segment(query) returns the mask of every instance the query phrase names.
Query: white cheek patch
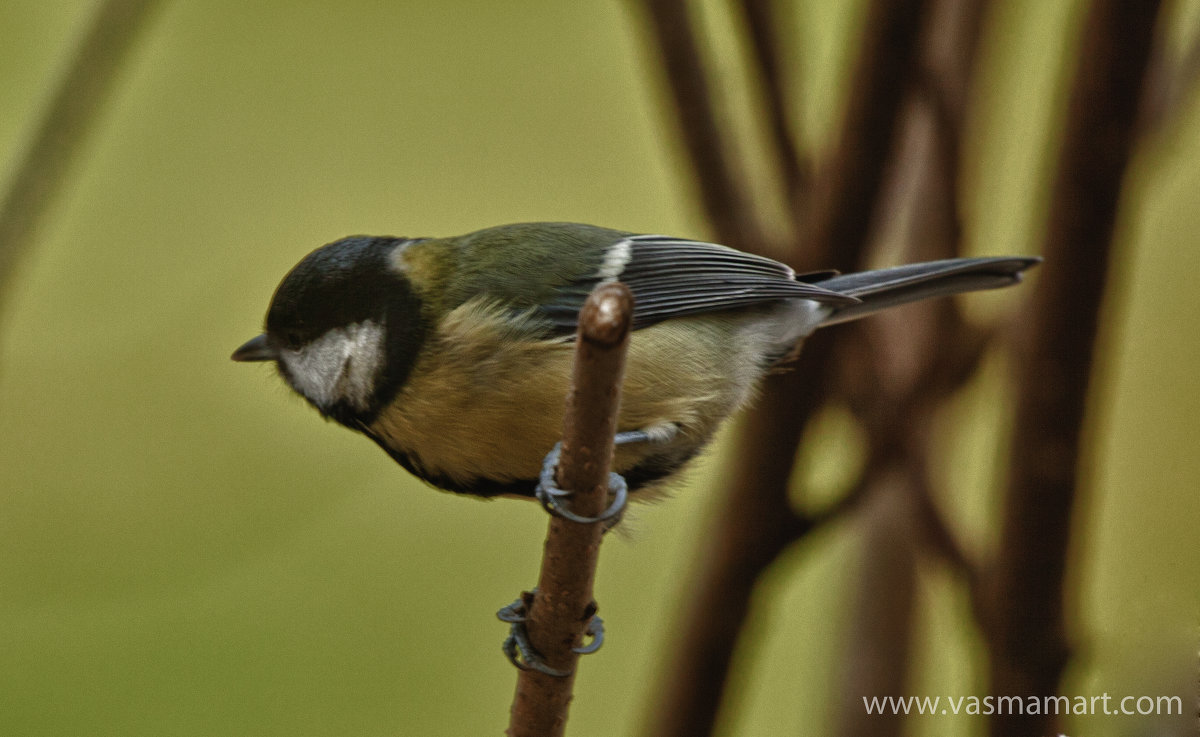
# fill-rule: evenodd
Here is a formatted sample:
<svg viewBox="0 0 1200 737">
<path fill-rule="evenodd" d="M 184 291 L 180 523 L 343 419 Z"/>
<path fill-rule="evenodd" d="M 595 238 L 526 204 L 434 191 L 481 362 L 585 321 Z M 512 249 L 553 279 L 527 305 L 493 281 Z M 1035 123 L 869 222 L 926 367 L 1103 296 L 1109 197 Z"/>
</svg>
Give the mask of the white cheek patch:
<svg viewBox="0 0 1200 737">
<path fill-rule="evenodd" d="M 285 363 L 294 388 L 319 407 L 328 408 L 342 400 L 359 410 L 366 410 L 384 359 L 384 327 L 372 321 L 364 321 L 341 328 L 332 329 L 317 339 L 297 350 L 283 349 L 280 360 Z"/>
</svg>

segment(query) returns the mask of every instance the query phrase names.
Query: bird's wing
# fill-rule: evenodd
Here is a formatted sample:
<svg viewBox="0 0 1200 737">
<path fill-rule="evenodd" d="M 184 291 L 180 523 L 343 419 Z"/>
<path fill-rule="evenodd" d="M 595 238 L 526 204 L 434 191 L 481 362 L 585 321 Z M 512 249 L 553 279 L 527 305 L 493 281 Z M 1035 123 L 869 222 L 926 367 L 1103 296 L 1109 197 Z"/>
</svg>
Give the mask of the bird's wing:
<svg viewBox="0 0 1200 737">
<path fill-rule="evenodd" d="M 599 283 L 620 281 L 630 288 L 635 298 L 633 329 L 643 328 L 670 318 L 742 308 L 778 300 L 801 298 L 834 305 L 854 304 L 858 299 L 796 278 L 791 268 L 774 260 L 715 244 L 656 235 L 628 235 L 597 249 L 592 260 L 593 270 L 561 285 L 534 310 L 537 315 L 550 323 L 557 334 L 569 334 L 575 331 L 579 311 L 588 295 Z"/>
</svg>

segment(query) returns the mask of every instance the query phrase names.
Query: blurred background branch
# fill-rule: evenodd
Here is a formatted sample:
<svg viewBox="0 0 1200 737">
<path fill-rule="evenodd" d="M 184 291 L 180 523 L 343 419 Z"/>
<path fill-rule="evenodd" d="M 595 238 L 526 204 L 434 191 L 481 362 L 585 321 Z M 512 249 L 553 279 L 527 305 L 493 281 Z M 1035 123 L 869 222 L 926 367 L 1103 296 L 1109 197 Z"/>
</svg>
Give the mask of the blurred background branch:
<svg viewBox="0 0 1200 737">
<path fill-rule="evenodd" d="M 797 108 L 793 103 L 804 96 L 796 88 L 798 76 L 793 55 L 787 54 L 786 39 L 780 20 L 780 5 L 784 5 L 783 11 L 792 10 L 792 3 L 772 0 L 740 0 L 739 5 L 747 27 L 751 57 L 763 90 L 764 113 L 769 123 L 771 159 L 777 167 L 787 212 L 793 216 L 792 227 L 799 227 L 799 204 L 806 200 L 811 179 L 811 163 L 804 155 L 796 141 L 797 132 L 793 122 L 796 118 Z"/>
<path fill-rule="evenodd" d="M 1016 409 L 999 543 L 987 582 L 987 616 L 982 623 L 989 643 L 992 692 L 1028 697 L 1056 693 L 1072 649 L 1065 610 L 1069 592 L 1067 570 L 1076 526 L 1073 517 L 1086 485 L 1084 434 L 1099 321 L 1107 287 L 1123 187 L 1136 144 L 1138 112 L 1160 4 L 1156 1 L 1093 0 L 1088 10 L 1069 99 L 1043 246 L 1045 260 L 1018 334 L 1015 385 Z M 991 733 L 996 737 L 1054 733 L 1062 728 L 1054 714 L 996 714 Z"/>
<path fill-rule="evenodd" d="M 681 139 L 692 167 L 692 180 L 717 238 L 723 242 L 762 252 L 767 247 L 765 230 L 748 196 L 739 162 L 732 159 L 727 138 L 713 95 L 712 87 L 701 59 L 699 43 L 688 0 L 646 0 L 643 4 L 651 38 L 650 43 L 660 60 L 674 106 Z"/>
<path fill-rule="evenodd" d="M 29 144 L 18 161 L 0 202 L 0 309 L 21 256 L 32 247 L 38 226 L 65 184 L 71 168 L 78 158 L 90 132 L 95 126 L 105 103 L 111 94 L 120 70 L 160 0 L 105 0 L 98 5 L 92 21 L 79 43 L 73 58 L 50 100 Z"/>
<path fill-rule="evenodd" d="M 1161 23 L 1152 46 L 1139 122 L 1142 134 L 1152 134 L 1176 119 L 1195 100 L 1200 88 L 1200 13 L 1193 20 L 1181 53 L 1174 54 L 1168 33 L 1170 29 L 1166 23 Z"/>
<path fill-rule="evenodd" d="M 865 431 L 868 453 L 862 476 L 840 510 L 860 509 L 860 587 L 848 603 L 840 699 L 834 720 L 843 735 L 902 734 L 903 715 L 866 715 L 861 695 L 907 693 L 910 666 L 909 638 L 918 581 L 915 551 L 924 547 L 960 574 L 989 638 L 994 693 L 1055 694 L 1067 653 L 1059 607 L 1066 594 L 1065 568 L 1085 382 L 1063 383 L 1087 373 L 1122 174 L 1132 142 L 1132 115 L 1153 26 L 1154 7 L 1116 12 L 1110 2 L 1097 2 L 1089 13 L 1046 243 L 1053 265 L 1039 283 L 1037 304 L 1023 324 L 1030 333 L 1024 354 L 1004 530 L 988 579 L 937 506 L 930 476 L 939 410 L 970 382 L 987 351 L 1010 331 L 969 323 L 956 300 L 939 300 L 812 337 L 789 375 L 771 377 L 763 399 L 748 415 L 714 528 L 705 536 L 689 615 L 647 735 L 711 735 L 756 582 L 783 550 L 814 528 L 811 519 L 793 509 L 789 494 L 797 443 L 810 419 L 826 406 L 845 404 Z M 793 203 L 792 262 L 803 268 L 861 269 L 883 248 L 901 246 L 904 261 L 955 257 L 962 253 L 963 227 L 958 194 L 962 142 L 975 60 L 989 6 L 988 2 L 873 0 L 863 26 L 840 133 L 810 182 L 789 121 L 786 86 L 781 80 L 778 36 L 768 3 L 743 2 L 753 69 L 763 81 L 769 156 L 780 168 L 781 199 Z M 744 248 L 759 245 L 739 238 L 761 231 L 738 186 L 728 183 L 729 161 L 715 166 L 705 157 L 735 149 L 707 115 L 696 116 L 696 98 L 715 108 L 699 55 L 683 3 L 648 2 L 683 138 L 689 146 L 700 185 L 713 172 L 740 196 L 724 202 L 721 187 L 709 188 L 703 201 L 717 234 Z M 997 718 L 995 734 L 1050 733 L 1050 720 L 1015 731 Z M 1127 29 L 1120 45 L 1104 33 Z"/>
</svg>

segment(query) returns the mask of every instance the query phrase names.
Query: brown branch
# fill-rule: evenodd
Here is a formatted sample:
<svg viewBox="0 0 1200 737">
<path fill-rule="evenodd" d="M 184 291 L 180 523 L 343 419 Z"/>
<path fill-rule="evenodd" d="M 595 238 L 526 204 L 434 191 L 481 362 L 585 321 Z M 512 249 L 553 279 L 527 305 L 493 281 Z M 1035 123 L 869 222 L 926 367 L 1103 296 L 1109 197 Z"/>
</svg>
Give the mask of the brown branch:
<svg viewBox="0 0 1200 737">
<path fill-rule="evenodd" d="M 1100 308 L 1104 296 L 1122 183 L 1135 145 L 1135 122 L 1159 6 L 1158 1 L 1094 0 L 1088 13 L 1080 47 L 1080 60 L 1069 98 L 1063 142 L 1051 198 L 1042 267 L 1018 347 L 1015 421 L 1001 535 L 988 590 L 992 617 L 984 624 L 991 654 L 991 693 L 1019 696 L 1055 694 L 1069 654 L 1064 609 L 1066 565 L 1074 510 L 1080 491 L 1081 439 Z M 1007 714 L 994 716 L 990 732 L 997 737 L 1057 733 L 1052 716 Z"/>
<path fill-rule="evenodd" d="M 908 199 L 894 210 L 910 207 L 914 210 L 904 240 L 913 259 L 951 258 L 962 255 L 963 235 L 959 183 L 962 172 L 962 140 L 984 20 L 990 7 L 989 0 L 935 0 L 931 29 L 923 58 L 922 74 L 915 82 L 901 169 L 913 172 L 908 190 L 896 199 Z M 895 417 L 922 417 L 929 420 L 940 405 L 962 388 L 975 374 L 989 347 L 995 343 L 1000 332 L 995 324 L 977 328 L 966 321 L 958 299 L 940 299 L 928 304 L 929 321 L 910 320 L 908 326 L 925 325 L 929 335 L 938 336 L 938 350 L 921 351 L 922 365 L 907 387 L 906 396 L 890 400 L 900 405 Z M 908 453 L 907 463 L 917 480 L 912 487 L 915 505 L 913 510 L 924 546 L 963 577 L 971 600 L 979 602 L 980 565 L 968 553 L 936 504 L 927 465 L 928 445 Z M 876 398 L 868 406 L 876 406 L 888 400 Z M 910 345 L 917 342 L 911 334 L 906 342 Z"/>
<path fill-rule="evenodd" d="M 840 359 L 842 386 L 839 391 L 868 430 L 871 453 L 868 469 L 889 465 L 888 449 L 899 449 L 906 459 L 904 465 L 917 480 L 906 485 L 916 497 L 913 512 L 925 524 L 927 541 L 958 566 L 973 569 L 933 502 L 926 469 L 931 418 L 941 402 L 963 386 L 973 374 L 996 331 L 967 325 L 956 299 L 941 299 L 907 309 L 924 311 L 929 319 L 901 320 L 886 315 L 845 330 Z M 960 255 L 962 240 L 958 183 L 961 167 L 961 141 L 975 60 L 989 3 L 985 0 L 933 0 L 918 74 L 914 75 L 903 124 L 903 134 L 892 179 L 888 211 L 894 220 L 908 223 L 901 237 L 913 259 L 948 258 Z M 905 220 L 901 213 L 911 210 L 913 215 Z"/>
<path fill-rule="evenodd" d="M 600 523 L 581 524 L 556 516 L 551 516 L 537 589 L 528 603 L 528 631 L 530 642 L 549 667 L 570 673 L 562 678 L 526 669 L 519 673 L 508 732 L 511 737 L 541 737 L 563 735 L 579 656 L 575 651 L 595 610 L 592 589 L 604 525 Z M 572 386 L 567 402 L 561 457 L 556 478 L 560 488 L 573 491 L 570 503 L 572 513 L 589 517 L 600 515 L 608 502 L 608 482 L 633 305 L 632 294 L 623 284 L 613 283 L 595 288 L 580 313 Z"/>
<path fill-rule="evenodd" d="M 959 148 L 958 141 L 964 126 L 971 88 L 971 83 L 985 19 L 991 6 L 990 0 L 934 0 L 935 6 L 932 12 L 932 23 L 923 59 L 926 77 L 936 88 L 937 108 L 943 112 L 938 116 L 948 123 L 939 129 L 943 135 L 948 134 L 950 154 L 957 160 Z"/>
<path fill-rule="evenodd" d="M 741 175 L 730 158 L 730 148 L 719 123 L 717 112 L 685 0 L 644 0 L 653 43 L 660 56 L 672 97 L 679 127 L 702 204 L 719 240 L 730 245 L 761 252 L 769 250 L 764 229 L 749 197 Z"/>
<path fill-rule="evenodd" d="M 106 0 L 98 10 L 66 74 L 59 84 L 32 141 L 17 165 L 9 186 L 0 203 L 0 295 L 6 295 L 19 258 L 30 249 L 37 227 L 65 182 L 67 173 L 78 157 L 84 143 L 113 87 L 118 72 L 157 1 L 153 0 Z"/>
<path fill-rule="evenodd" d="M 963 232 L 958 189 L 961 170 L 961 151 L 962 117 L 953 109 L 947 82 L 928 69 L 915 85 L 913 99 L 908 120 L 904 161 L 916 182 L 905 193 L 910 201 L 903 203 L 914 210 L 905 240 L 912 256 L 925 259 L 950 258 L 960 255 Z"/>
</svg>

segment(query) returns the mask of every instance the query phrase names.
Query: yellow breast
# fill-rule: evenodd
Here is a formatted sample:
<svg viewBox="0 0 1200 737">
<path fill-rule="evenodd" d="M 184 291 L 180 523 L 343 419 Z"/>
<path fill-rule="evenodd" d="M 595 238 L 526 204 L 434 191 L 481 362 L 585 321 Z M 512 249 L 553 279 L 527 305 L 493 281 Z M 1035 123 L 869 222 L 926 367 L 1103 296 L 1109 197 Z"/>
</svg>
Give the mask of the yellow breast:
<svg viewBox="0 0 1200 737">
<path fill-rule="evenodd" d="M 371 425 L 371 431 L 410 456 L 423 471 L 464 484 L 482 478 L 500 483 L 537 478 L 545 455 L 560 438 L 574 346 L 569 339 L 534 339 L 528 322 L 515 318 L 504 307 L 485 301 L 472 301 L 452 311 L 437 325 L 411 375 L 391 406 Z M 761 371 L 760 367 L 731 365 L 731 341 L 741 340 L 735 320 L 709 317 L 704 320 L 679 319 L 634 332 L 630 347 L 618 427 L 622 431 L 675 423 L 681 431 L 669 444 L 681 450 L 707 442 L 721 420 L 747 400 Z M 662 445 L 642 443 L 618 447 L 613 469 L 619 472 L 634 466 L 648 455 L 665 451 Z"/>
</svg>

